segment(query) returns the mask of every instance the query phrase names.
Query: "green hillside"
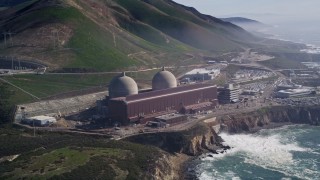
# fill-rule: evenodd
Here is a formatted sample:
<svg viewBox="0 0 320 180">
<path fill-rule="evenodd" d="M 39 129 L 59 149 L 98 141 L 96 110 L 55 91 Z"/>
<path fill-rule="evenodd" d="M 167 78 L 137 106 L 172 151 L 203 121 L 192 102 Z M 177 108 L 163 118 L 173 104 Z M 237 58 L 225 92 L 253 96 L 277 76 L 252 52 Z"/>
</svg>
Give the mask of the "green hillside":
<svg viewBox="0 0 320 180">
<path fill-rule="evenodd" d="M 234 50 L 240 47 L 226 37 L 228 35 L 227 31 L 221 31 L 216 27 L 212 24 L 206 23 L 200 20 L 194 15 L 186 12 L 178 8 L 171 6 L 164 1 L 149 1 L 146 3 L 142 1 L 136 0 L 129 1 L 123 0 L 117 0 L 118 3 L 129 11 L 131 16 L 139 21 L 143 22 L 178 40 L 184 43 L 199 49 L 215 51 L 221 51 Z"/>
<path fill-rule="evenodd" d="M 64 68 L 84 68 L 90 71 L 107 71 L 125 69 L 132 67 L 151 67 L 164 65 L 173 65 L 183 61 L 185 54 L 217 54 L 229 51 L 240 51 L 246 43 L 250 42 L 255 38 L 242 29 L 229 23 L 226 23 L 215 18 L 203 15 L 194 10 L 167 0 L 153 0 L 149 1 L 135 0 L 115 0 L 111 1 L 95 0 L 57 0 L 53 1 L 47 0 L 35 0 L 19 4 L 15 4 L 11 7 L 0 12 L 0 22 L 4 25 L 0 27 L 1 32 L 12 32 L 12 39 L 7 38 L 6 45 L 2 36 L 0 54 L 7 55 L 44 63 L 52 70 Z"/>
<path fill-rule="evenodd" d="M 17 155 L 17 158 L 13 161 L 0 162 L 0 179 L 92 179 L 109 179 L 151 179 L 154 174 L 153 169 L 159 164 L 157 160 L 167 154 L 152 146 L 145 146 L 124 141 L 112 141 L 106 136 L 94 136 L 77 134 L 57 133 L 53 133 L 36 131 L 35 138 L 32 132 L 25 129 L 11 127 L 11 129 L 0 128 L 0 155 L 3 159 L 8 156 Z"/>
</svg>

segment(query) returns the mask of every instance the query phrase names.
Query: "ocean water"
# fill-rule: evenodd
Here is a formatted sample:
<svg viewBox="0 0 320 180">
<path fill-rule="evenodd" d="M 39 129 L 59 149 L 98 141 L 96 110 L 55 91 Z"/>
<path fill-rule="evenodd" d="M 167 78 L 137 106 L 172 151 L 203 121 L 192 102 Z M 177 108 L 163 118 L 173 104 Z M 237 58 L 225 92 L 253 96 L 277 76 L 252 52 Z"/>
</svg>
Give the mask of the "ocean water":
<svg viewBox="0 0 320 180">
<path fill-rule="evenodd" d="M 293 125 L 279 128 L 262 130 L 253 134 L 247 134 L 229 135 L 224 133 L 220 136 L 225 140 L 225 144 L 234 147 L 225 153 L 216 155 L 211 153 L 212 157 L 205 155 L 193 162 L 193 167 L 196 177 L 201 180 L 222 179 L 230 179 L 234 180 L 243 179 L 308 179 L 312 180 L 320 179 L 320 127 L 317 127 L 305 125 Z"/>
<path fill-rule="evenodd" d="M 319 23 L 315 23 L 314 21 L 309 21 L 305 20 L 307 21 L 297 22 L 282 22 L 278 24 L 273 24 L 269 27 L 258 30 L 260 32 L 271 35 L 270 36 L 269 38 L 284 40 L 305 44 L 307 45 L 307 48 L 301 51 L 313 54 L 320 54 L 320 27 Z"/>
</svg>

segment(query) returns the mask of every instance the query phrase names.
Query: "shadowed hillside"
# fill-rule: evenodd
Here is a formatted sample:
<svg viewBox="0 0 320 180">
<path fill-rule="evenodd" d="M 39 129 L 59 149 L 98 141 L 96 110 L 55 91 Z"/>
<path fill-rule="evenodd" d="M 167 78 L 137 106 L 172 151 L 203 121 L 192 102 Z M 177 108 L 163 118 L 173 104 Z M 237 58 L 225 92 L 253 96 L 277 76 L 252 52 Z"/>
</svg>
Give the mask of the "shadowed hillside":
<svg viewBox="0 0 320 180">
<path fill-rule="evenodd" d="M 8 5 L 8 2 L 0 5 L 11 7 L 0 11 L 1 32 L 8 33 L 5 40 L 3 35 L 1 39 L 1 46 L 0 53 L 4 55 L 13 55 L 18 58 L 46 63 L 51 69 L 70 68 L 84 68 L 90 71 L 106 71 L 132 67 L 134 68 L 159 66 L 162 64 L 173 65 L 185 60 L 187 54 L 207 54 L 212 55 L 230 51 L 240 51 L 256 38 L 242 29 L 234 25 L 200 13 L 193 8 L 186 7 L 169 0 L 115 0 L 111 1 L 95 0 L 32 0 Z M 194 58 L 192 63 L 197 63 L 200 59 Z"/>
</svg>

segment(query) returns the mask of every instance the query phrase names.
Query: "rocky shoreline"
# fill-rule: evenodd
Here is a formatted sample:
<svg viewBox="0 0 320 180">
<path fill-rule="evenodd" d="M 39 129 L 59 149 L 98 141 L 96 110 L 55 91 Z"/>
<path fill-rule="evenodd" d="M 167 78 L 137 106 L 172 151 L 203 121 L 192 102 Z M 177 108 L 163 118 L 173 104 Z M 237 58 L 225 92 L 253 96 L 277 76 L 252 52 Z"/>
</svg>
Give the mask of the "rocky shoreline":
<svg viewBox="0 0 320 180">
<path fill-rule="evenodd" d="M 222 131 L 227 132 L 231 134 L 248 133 L 254 133 L 259 131 L 263 129 L 272 129 L 277 128 L 288 125 L 301 124 L 320 125 L 319 121 L 320 119 L 320 107 L 271 107 L 262 109 L 249 113 L 245 113 L 230 117 L 229 116 L 229 120 L 225 120 L 226 118 L 225 116 L 217 117 L 222 125 Z M 228 149 L 233 147 L 223 146 L 222 144 L 223 140 L 214 132 L 215 139 L 221 139 L 221 142 L 214 142 L 217 144 L 213 144 L 212 149 L 208 148 L 199 155 L 188 158 L 188 160 L 181 165 L 183 170 L 180 174 L 181 179 L 197 179 L 196 175 L 193 169 L 189 168 L 192 162 L 197 159 L 202 155 L 208 153 L 212 153 L 214 154 L 223 152 Z M 216 152 L 220 149 L 220 152 Z M 210 154 L 207 155 L 210 156 Z"/>
<path fill-rule="evenodd" d="M 179 165 L 183 166 L 180 168 L 183 170 L 179 172 L 179 176 L 181 180 L 186 179 L 197 179 L 198 177 L 194 169 L 193 168 L 193 164 L 195 160 L 198 160 L 204 157 L 213 157 L 213 154 L 222 154 L 231 149 L 233 148 L 227 145 L 225 146 L 221 144 L 218 146 L 216 146 L 210 150 L 207 151 L 197 156 L 189 156 L 189 158 L 184 162 Z M 257 127 L 253 128 L 246 132 L 241 132 L 244 133 L 249 133 L 249 134 L 258 132 L 259 131 L 265 129 L 273 129 L 289 125 L 294 125 L 294 123 L 287 122 L 281 123 L 272 123 L 271 121 L 271 123 L 262 127 Z"/>
<path fill-rule="evenodd" d="M 275 107 L 263 108 L 252 112 L 233 115 L 228 115 L 215 118 L 217 120 L 200 123 L 188 130 L 179 132 L 165 132 L 149 134 L 143 134 L 127 138 L 126 140 L 131 142 L 155 146 L 163 150 L 165 155 L 157 162 L 154 179 L 196 179 L 196 176 L 190 176 L 192 169 L 188 169 L 189 164 L 201 155 L 208 153 L 220 153 L 230 148 L 222 145 L 223 139 L 216 133 L 218 124 L 220 130 L 232 134 L 249 133 L 253 133 L 263 129 L 270 129 L 280 127 L 285 125 L 300 124 L 320 125 L 320 106 L 314 107 Z"/>
</svg>

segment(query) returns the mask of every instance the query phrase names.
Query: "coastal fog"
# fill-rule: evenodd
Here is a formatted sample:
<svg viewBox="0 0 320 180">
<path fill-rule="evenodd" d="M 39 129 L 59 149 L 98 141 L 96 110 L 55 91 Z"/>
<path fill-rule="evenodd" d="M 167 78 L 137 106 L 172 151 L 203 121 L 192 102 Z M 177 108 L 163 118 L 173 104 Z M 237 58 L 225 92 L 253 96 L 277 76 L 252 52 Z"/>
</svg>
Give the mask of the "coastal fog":
<svg viewBox="0 0 320 180">
<path fill-rule="evenodd" d="M 266 25 L 262 27 L 249 27 L 252 28 L 258 28 L 260 32 L 271 35 L 274 38 L 315 45 L 320 46 L 320 24 L 318 23 L 320 19 L 319 9 L 320 5 L 320 1 L 314 0 L 303 1 L 293 0 L 284 0 L 280 1 L 272 0 L 266 0 L 254 1 L 246 0 L 242 1 L 234 0 L 223 1 L 215 0 L 204 0 L 200 3 L 196 1 L 174 0 L 188 6 L 194 7 L 200 11 L 200 12 L 221 18 L 236 17 L 242 17 L 258 21 Z"/>
</svg>

